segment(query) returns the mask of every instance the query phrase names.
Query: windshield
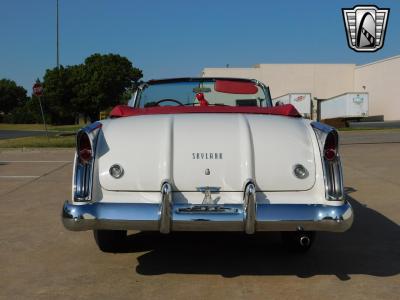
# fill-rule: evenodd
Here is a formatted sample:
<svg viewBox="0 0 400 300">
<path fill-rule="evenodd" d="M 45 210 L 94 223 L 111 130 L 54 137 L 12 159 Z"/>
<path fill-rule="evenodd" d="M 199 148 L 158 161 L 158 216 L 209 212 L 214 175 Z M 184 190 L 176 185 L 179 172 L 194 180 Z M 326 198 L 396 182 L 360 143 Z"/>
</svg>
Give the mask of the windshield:
<svg viewBox="0 0 400 300">
<path fill-rule="evenodd" d="M 268 89 L 250 80 L 209 79 L 192 79 L 179 81 L 179 80 L 149 82 L 138 94 L 136 100 L 136 107 L 173 106 L 185 105 L 186 106 L 196 106 L 201 104 L 205 100 L 208 105 L 239 106 L 256 106 L 260 107 L 271 106 L 271 102 Z"/>
</svg>

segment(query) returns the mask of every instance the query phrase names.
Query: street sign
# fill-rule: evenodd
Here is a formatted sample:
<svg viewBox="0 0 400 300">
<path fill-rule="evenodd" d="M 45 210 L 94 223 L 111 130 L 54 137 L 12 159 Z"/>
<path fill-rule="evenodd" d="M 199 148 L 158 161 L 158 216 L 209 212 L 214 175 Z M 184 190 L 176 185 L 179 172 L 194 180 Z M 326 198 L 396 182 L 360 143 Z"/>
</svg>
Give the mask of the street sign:
<svg viewBox="0 0 400 300">
<path fill-rule="evenodd" d="M 34 84 L 32 88 L 33 94 L 34 95 L 38 97 L 39 103 L 43 121 L 45 132 L 46 130 L 46 134 L 48 142 L 49 142 L 49 139 L 47 127 L 44 114 L 43 107 L 41 102 L 41 98 L 43 94 L 43 87 L 38 78 L 35 84 Z"/>
<path fill-rule="evenodd" d="M 43 87 L 41 83 L 39 82 L 38 82 L 34 84 L 32 90 L 33 90 L 33 94 L 38 97 L 42 96 L 43 94 Z"/>
</svg>

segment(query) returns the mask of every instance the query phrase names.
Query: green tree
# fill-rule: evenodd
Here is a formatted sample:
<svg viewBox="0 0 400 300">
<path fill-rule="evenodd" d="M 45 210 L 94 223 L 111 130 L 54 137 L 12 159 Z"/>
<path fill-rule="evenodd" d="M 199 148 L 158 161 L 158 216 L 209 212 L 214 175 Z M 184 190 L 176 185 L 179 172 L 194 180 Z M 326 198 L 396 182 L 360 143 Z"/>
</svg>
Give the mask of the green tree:
<svg viewBox="0 0 400 300">
<path fill-rule="evenodd" d="M 40 108 L 37 97 L 33 96 L 32 98 L 27 98 L 27 101 L 23 104 L 25 105 L 14 108 L 9 115 L 6 116 L 5 121 L 5 122 L 10 123 L 19 123 L 23 124 L 38 123 L 42 123 L 42 119 L 40 111 Z"/>
<path fill-rule="evenodd" d="M 130 96 L 132 84 L 138 81 L 142 76 L 142 71 L 133 67 L 131 62 L 127 58 L 114 54 L 103 55 L 95 54 L 86 59 L 84 64 L 70 66 L 51 69 L 46 71 L 43 84 L 44 88 L 44 92 L 43 101 L 45 113 L 50 115 L 50 119 L 51 123 L 73 123 L 77 118 L 78 114 L 82 113 L 93 121 L 98 119 L 100 111 L 106 110 L 115 105 L 121 103 L 125 103 Z"/>
<path fill-rule="evenodd" d="M 70 124 L 75 122 L 77 114 L 79 111 L 79 107 L 76 107 L 73 100 L 77 97 L 76 93 L 80 78 L 78 75 L 83 67 L 82 65 L 75 65 L 66 67 L 60 66 L 60 69 L 55 68 L 46 70 L 43 82 L 44 92 L 44 96 L 42 97 L 44 109 L 46 114 L 50 115 L 50 121 L 54 124 Z"/>
<path fill-rule="evenodd" d="M 92 122 L 98 118 L 99 112 L 124 101 L 127 96 L 123 94 L 132 86 L 132 83 L 136 82 L 143 76 L 141 70 L 133 67 L 131 62 L 127 58 L 114 54 L 100 55 L 102 54 L 93 54 L 84 61 L 83 72 L 79 72 L 80 82 L 77 87 L 77 96 L 74 100 L 74 105 L 80 108 L 82 112 L 89 116 Z"/>
<path fill-rule="evenodd" d="M 15 81 L 10 80 L 6 79 L 0 79 L 0 112 L 7 114 L 17 107 L 24 105 L 27 99 L 27 91 L 22 87 L 17 85 Z"/>
</svg>

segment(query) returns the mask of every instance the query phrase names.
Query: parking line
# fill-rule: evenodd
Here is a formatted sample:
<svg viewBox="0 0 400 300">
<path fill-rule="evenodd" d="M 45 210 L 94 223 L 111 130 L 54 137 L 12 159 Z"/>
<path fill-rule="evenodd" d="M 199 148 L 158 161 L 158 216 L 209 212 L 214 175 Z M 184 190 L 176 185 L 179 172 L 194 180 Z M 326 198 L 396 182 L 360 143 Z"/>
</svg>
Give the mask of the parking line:
<svg viewBox="0 0 400 300">
<path fill-rule="evenodd" d="M 0 163 L 68 163 L 73 161 L 0 161 Z"/>
<path fill-rule="evenodd" d="M 0 178 L 38 178 L 41 176 L 37 176 L 21 175 L 0 175 Z"/>
</svg>

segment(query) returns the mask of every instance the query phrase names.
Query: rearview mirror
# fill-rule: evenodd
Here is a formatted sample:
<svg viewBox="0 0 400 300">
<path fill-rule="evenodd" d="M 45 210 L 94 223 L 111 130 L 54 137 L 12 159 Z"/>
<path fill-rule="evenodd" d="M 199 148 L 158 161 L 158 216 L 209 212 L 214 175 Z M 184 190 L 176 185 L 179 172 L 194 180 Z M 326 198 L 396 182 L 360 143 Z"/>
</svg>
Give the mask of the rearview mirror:
<svg viewBox="0 0 400 300">
<path fill-rule="evenodd" d="M 211 88 L 205 87 L 195 87 L 194 89 L 193 87 L 193 92 L 196 93 L 206 93 L 211 92 Z"/>
</svg>

